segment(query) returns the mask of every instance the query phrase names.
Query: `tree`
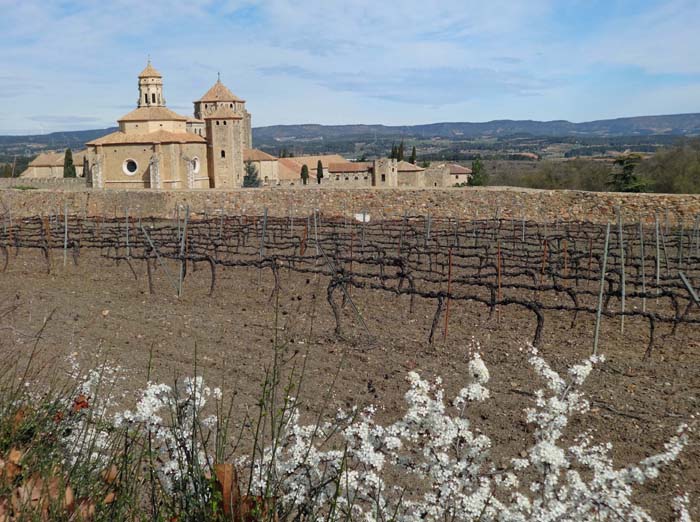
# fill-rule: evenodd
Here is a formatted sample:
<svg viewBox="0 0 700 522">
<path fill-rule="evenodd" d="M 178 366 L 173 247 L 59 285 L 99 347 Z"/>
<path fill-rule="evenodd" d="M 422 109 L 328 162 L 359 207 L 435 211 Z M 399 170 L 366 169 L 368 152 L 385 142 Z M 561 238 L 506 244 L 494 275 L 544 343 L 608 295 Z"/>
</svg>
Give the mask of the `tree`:
<svg viewBox="0 0 700 522">
<path fill-rule="evenodd" d="M 321 180 L 323 179 L 323 165 L 321 160 L 318 160 L 317 167 L 317 173 L 316 175 L 318 184 L 321 184 Z"/>
<path fill-rule="evenodd" d="M 511 171 L 506 175 L 499 176 L 494 182 L 499 185 L 512 185 L 538 189 L 559 190 L 563 189 L 570 190 L 603 191 L 608 190 L 607 183 L 609 176 L 609 165 L 597 161 L 578 158 L 566 161 L 546 160 L 539 162 L 537 169 L 524 174 Z"/>
<path fill-rule="evenodd" d="M 410 163 L 415 165 L 416 164 L 417 154 L 416 148 L 414 144 L 409 161 Z"/>
<path fill-rule="evenodd" d="M 301 172 L 301 179 L 303 184 L 305 185 L 308 183 L 309 175 L 309 171 L 308 167 L 305 163 L 302 167 Z"/>
<path fill-rule="evenodd" d="M 9 164 L 4 164 L 1 171 L 0 176 L 4 178 L 8 178 L 12 177 L 12 166 Z"/>
<path fill-rule="evenodd" d="M 395 143 L 392 144 L 390 159 L 397 159 L 398 157 L 398 149 Z"/>
<path fill-rule="evenodd" d="M 402 140 L 399 145 L 398 150 L 397 157 L 398 161 L 403 161 L 404 159 L 404 141 Z"/>
<path fill-rule="evenodd" d="M 657 151 L 653 157 L 641 163 L 636 169 L 637 175 L 649 183 L 654 192 L 661 193 L 676 193 L 685 194 L 700 193 L 700 138 L 682 140 L 677 146 L 662 149 Z"/>
<path fill-rule="evenodd" d="M 76 178 L 76 170 L 75 166 L 73 162 L 72 152 L 70 148 L 67 148 L 65 154 L 64 160 L 63 177 L 66 178 Z"/>
<path fill-rule="evenodd" d="M 250 161 L 245 161 L 245 173 L 243 181 L 243 187 L 247 187 L 254 188 L 260 187 L 261 181 L 258 175 L 257 168 L 255 164 Z"/>
<path fill-rule="evenodd" d="M 469 186 L 483 186 L 487 184 L 488 180 L 488 175 L 485 170 L 483 162 L 478 156 L 472 163 L 472 172 L 471 176 L 468 181 Z"/>
<path fill-rule="evenodd" d="M 628 154 L 615 160 L 614 164 L 615 168 L 610 174 L 608 185 L 611 191 L 618 192 L 633 192 L 637 193 L 646 191 L 648 187 L 647 183 L 636 175 L 635 168 L 640 164 L 642 159 L 640 155 L 636 154 Z"/>
</svg>

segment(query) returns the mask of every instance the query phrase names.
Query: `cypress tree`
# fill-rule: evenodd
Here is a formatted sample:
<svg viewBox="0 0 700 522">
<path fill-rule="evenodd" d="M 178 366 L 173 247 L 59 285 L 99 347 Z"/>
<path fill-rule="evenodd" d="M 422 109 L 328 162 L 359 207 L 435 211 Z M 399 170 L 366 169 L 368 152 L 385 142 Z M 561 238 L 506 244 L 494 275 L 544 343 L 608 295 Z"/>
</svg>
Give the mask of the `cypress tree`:
<svg viewBox="0 0 700 522">
<path fill-rule="evenodd" d="M 308 167 L 305 163 L 302 167 L 301 172 L 301 178 L 303 185 L 307 185 L 309 176 L 309 171 Z"/>
<path fill-rule="evenodd" d="M 317 179 L 317 183 L 320 184 L 322 179 L 323 179 L 323 165 L 321 160 L 318 160 L 317 167 L 317 176 L 316 174 Z"/>
<path fill-rule="evenodd" d="M 76 178 L 76 171 L 75 166 L 73 162 L 72 152 L 70 148 L 67 148 L 65 154 L 64 160 L 63 177 L 66 178 Z"/>
<path fill-rule="evenodd" d="M 410 163 L 415 165 L 416 164 L 417 154 L 416 148 L 414 144 L 410 158 Z"/>
<path fill-rule="evenodd" d="M 396 159 L 397 157 L 397 148 L 395 143 L 392 143 L 392 145 L 390 159 Z"/>
<path fill-rule="evenodd" d="M 488 180 L 488 175 L 486 171 L 482 160 L 478 157 L 472 161 L 472 173 L 467 182 L 468 186 L 483 186 L 487 184 Z"/>
<path fill-rule="evenodd" d="M 398 150 L 397 157 L 398 161 L 403 161 L 404 159 L 404 141 L 402 140 L 399 145 Z"/>
</svg>

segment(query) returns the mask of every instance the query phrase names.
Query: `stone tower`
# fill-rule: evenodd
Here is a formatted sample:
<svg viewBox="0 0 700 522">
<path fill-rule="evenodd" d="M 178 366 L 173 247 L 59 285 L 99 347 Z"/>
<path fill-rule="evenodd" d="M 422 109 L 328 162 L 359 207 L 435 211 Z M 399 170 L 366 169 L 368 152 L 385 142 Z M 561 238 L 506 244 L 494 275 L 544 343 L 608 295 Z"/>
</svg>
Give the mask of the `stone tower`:
<svg viewBox="0 0 700 522">
<path fill-rule="evenodd" d="M 244 169 L 242 139 L 240 128 L 242 117 L 234 112 L 232 108 L 222 104 L 213 110 L 202 114 L 206 126 L 207 152 L 208 156 L 209 174 L 212 188 L 235 188 L 243 186 Z"/>
<path fill-rule="evenodd" d="M 196 119 L 206 119 L 208 115 L 220 108 L 224 107 L 232 110 L 239 118 L 235 125 L 240 135 L 241 144 L 243 148 L 248 149 L 252 148 L 252 126 L 250 113 L 246 110 L 245 101 L 239 98 L 234 94 L 223 84 L 219 78 L 215 84 L 198 100 L 194 102 L 194 114 Z"/>
<path fill-rule="evenodd" d="M 384 158 L 382 159 L 374 160 L 374 165 L 373 186 L 382 187 L 398 187 L 398 161 L 394 159 Z"/>
<path fill-rule="evenodd" d="M 147 66 L 139 75 L 139 94 L 138 107 L 165 107 L 165 100 L 163 94 L 163 82 L 162 75 L 154 68 L 153 68 L 149 59 Z"/>
</svg>

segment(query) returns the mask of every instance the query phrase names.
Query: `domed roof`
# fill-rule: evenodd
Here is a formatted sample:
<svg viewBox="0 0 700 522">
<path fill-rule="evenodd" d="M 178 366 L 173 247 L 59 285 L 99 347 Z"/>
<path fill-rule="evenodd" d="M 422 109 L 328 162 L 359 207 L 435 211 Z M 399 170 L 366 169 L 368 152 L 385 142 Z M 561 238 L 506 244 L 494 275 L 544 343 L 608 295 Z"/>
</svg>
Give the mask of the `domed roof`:
<svg viewBox="0 0 700 522">
<path fill-rule="evenodd" d="M 147 78 L 151 77 L 156 78 L 162 78 L 162 77 L 161 73 L 154 68 L 151 64 L 150 59 L 145 69 L 139 74 L 139 78 Z"/>
<path fill-rule="evenodd" d="M 219 79 L 198 101 L 201 102 L 245 102 L 232 93 Z"/>
</svg>

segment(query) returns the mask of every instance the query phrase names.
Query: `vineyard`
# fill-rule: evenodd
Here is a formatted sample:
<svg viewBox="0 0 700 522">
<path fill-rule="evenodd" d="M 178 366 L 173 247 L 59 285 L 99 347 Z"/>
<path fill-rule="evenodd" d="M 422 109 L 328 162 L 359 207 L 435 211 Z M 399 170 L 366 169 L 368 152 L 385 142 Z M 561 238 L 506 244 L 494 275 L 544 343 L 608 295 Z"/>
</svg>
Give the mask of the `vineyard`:
<svg viewBox="0 0 700 522">
<path fill-rule="evenodd" d="M 483 305 L 492 319 L 503 321 L 514 307 L 531 313 L 535 327 L 530 341 L 539 346 L 551 312 L 568 314 L 572 327 L 582 315 L 596 320 L 590 347 L 597 351 L 601 322 L 616 322 L 624 335 L 625 321 L 640 317 L 648 326 L 648 343 L 643 356 L 649 358 L 662 338 L 675 335 L 680 328 L 692 332 L 700 323 L 700 302 L 696 290 L 700 281 L 700 221 L 689 227 L 656 220 L 651 224 L 630 223 L 621 218 L 606 226 L 586 222 L 544 223 L 506 219 L 463 220 L 406 215 L 402 219 L 370 222 L 361 214 L 354 219 L 330 217 L 316 213 L 301 218 L 239 215 L 199 215 L 180 208 L 173 220 L 89 217 L 61 214 L 15 220 L 5 217 L 0 238 L 0 266 L 4 272 L 20 251 L 37 251 L 43 258 L 48 272 L 57 261 L 79 265 L 84 251 L 98 252 L 104 258 L 127 265 L 135 280 L 145 271 L 150 292 L 173 292 L 181 296 L 190 272 L 205 269 L 210 273 L 209 296 L 215 294 L 220 270 L 247 268 L 274 275 L 273 296 L 291 273 L 323 277 L 327 284 L 325 296 L 335 321 L 335 333 L 342 338 L 348 327 L 343 309 L 350 310 L 354 325 L 370 339 L 374 336 L 352 298 L 359 293 L 370 291 L 409 298 L 408 314 L 412 314 L 416 298 L 431 302 L 435 314 L 425 335 L 430 343 L 449 334 L 451 302 L 471 302 Z M 162 270 L 171 288 L 155 285 L 153 271 Z"/>
</svg>

